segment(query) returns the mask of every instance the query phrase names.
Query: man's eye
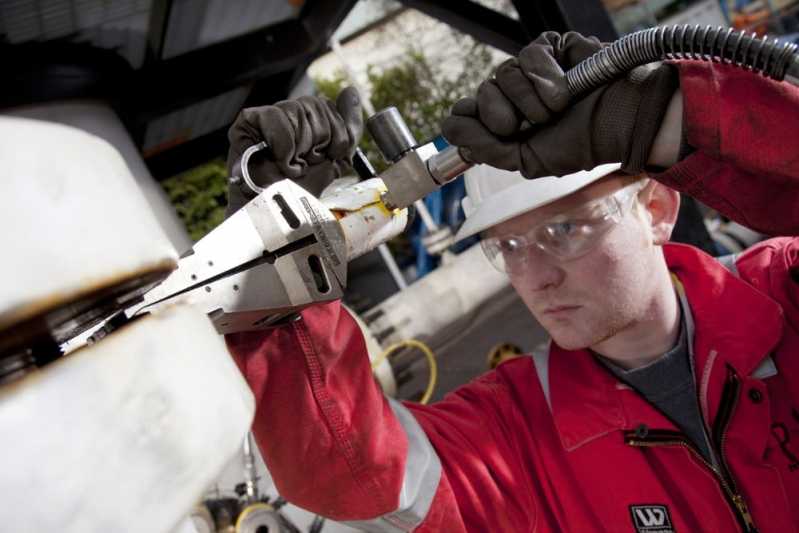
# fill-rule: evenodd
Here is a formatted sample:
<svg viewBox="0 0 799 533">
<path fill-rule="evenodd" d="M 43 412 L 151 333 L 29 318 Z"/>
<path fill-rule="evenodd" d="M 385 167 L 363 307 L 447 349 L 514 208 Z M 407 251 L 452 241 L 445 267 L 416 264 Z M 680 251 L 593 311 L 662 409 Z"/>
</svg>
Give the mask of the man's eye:
<svg viewBox="0 0 799 533">
<path fill-rule="evenodd" d="M 573 234 L 577 228 L 578 225 L 570 221 L 566 221 L 564 222 L 554 223 L 546 225 L 546 232 L 548 237 L 553 238 L 558 238 L 567 237 Z"/>
<path fill-rule="evenodd" d="M 505 254 L 512 253 L 516 251 L 520 248 L 520 244 L 517 238 L 507 238 L 505 239 L 500 239 L 498 242 L 498 246 L 502 253 Z"/>
</svg>

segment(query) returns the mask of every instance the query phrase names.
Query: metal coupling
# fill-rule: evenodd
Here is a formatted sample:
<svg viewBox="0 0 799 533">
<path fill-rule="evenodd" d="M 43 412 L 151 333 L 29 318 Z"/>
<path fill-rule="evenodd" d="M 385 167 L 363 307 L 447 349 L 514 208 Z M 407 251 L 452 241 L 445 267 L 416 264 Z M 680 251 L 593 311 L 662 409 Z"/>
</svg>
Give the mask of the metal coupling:
<svg viewBox="0 0 799 533">
<path fill-rule="evenodd" d="M 437 184 L 443 185 L 451 181 L 471 168 L 474 164 L 466 160 L 463 156 L 460 149 L 455 146 L 449 146 L 440 152 L 430 157 L 427 161 L 427 167 L 430 175 Z"/>
<path fill-rule="evenodd" d="M 392 106 L 382 110 L 367 119 L 366 125 L 369 132 L 375 141 L 385 160 L 389 163 L 396 163 L 402 156 L 416 145 L 416 140 L 403 119 L 396 107 Z"/>
</svg>

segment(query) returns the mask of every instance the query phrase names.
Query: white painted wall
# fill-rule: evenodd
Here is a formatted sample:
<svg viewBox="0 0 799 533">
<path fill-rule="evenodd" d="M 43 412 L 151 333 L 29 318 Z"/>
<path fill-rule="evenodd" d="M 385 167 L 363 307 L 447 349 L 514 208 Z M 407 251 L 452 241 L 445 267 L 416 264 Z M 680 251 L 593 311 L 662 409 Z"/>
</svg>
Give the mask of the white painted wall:
<svg viewBox="0 0 799 533">
<path fill-rule="evenodd" d="M 449 26 L 412 9 L 408 9 L 380 27 L 343 44 L 342 49 L 347 62 L 353 70 L 360 84 L 367 86 L 367 70 L 370 64 L 380 69 L 391 67 L 402 60 L 407 50 L 411 48 L 423 49 L 432 66 L 439 69 L 442 76 L 456 75 L 470 59 L 466 54 L 470 44 L 474 42 L 472 38 L 454 30 Z M 314 61 L 307 71 L 312 78 L 326 78 L 334 76 L 342 67 L 339 59 L 334 53 L 329 53 Z M 503 52 L 492 48 L 496 65 L 509 56 Z"/>
</svg>

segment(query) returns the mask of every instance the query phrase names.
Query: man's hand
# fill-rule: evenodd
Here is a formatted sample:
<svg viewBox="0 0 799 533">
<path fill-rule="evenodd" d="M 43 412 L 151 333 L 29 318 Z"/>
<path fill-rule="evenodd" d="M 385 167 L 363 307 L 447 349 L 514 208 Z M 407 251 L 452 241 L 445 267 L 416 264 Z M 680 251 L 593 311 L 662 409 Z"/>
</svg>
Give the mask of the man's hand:
<svg viewBox="0 0 799 533">
<path fill-rule="evenodd" d="M 552 32 L 545 32 L 521 51 L 518 57 L 507 61 L 498 67 L 494 78 L 481 83 L 476 98 L 465 98 L 456 103 L 442 125 L 442 132 L 449 142 L 460 147 L 471 161 L 513 171 L 518 170 L 527 178 L 555 175 L 560 176 L 611 162 L 622 162 L 624 172 L 637 173 L 643 170 L 667 108 L 679 84 L 676 69 L 670 65 L 652 64 L 634 69 L 623 79 L 611 83 L 576 101 L 569 94 L 565 75 L 566 71 L 601 48 L 600 41 L 572 32 L 562 35 Z"/>
<path fill-rule="evenodd" d="M 335 104 L 323 97 L 304 96 L 294 100 L 281 101 L 274 105 L 243 109 L 228 132 L 230 147 L 227 162 L 229 175 L 241 176 L 240 163 L 243 152 L 248 148 L 262 141 L 267 142 L 267 149 L 254 155 L 250 160 L 249 169 L 253 181 L 258 185 L 264 187 L 283 179 L 291 179 L 316 196 L 331 182 L 342 175 L 351 166 L 351 159 L 363 132 L 363 120 L 360 99 L 356 90 L 349 86 L 340 93 Z M 240 179 L 238 184 L 229 186 L 227 216 L 234 212 L 256 195 Z"/>
</svg>

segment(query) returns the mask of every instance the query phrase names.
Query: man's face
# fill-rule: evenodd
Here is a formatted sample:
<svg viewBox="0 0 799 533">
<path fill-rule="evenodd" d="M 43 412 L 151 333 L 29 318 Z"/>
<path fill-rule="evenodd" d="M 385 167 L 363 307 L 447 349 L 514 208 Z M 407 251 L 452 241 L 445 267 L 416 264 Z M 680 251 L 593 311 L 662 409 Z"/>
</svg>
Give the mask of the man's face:
<svg viewBox="0 0 799 533">
<path fill-rule="evenodd" d="M 634 325 L 645 317 L 655 289 L 647 281 L 654 269 L 660 250 L 653 244 L 651 231 L 639 205 L 632 210 L 626 209 L 620 222 L 597 241 L 597 246 L 583 256 L 572 260 L 560 260 L 533 246 L 526 248 L 527 259 L 525 268 L 510 275 L 511 282 L 529 309 L 558 345 L 567 349 L 579 349 L 593 346 Z M 611 176 L 558 201 L 514 218 L 489 230 L 489 235 L 497 237 L 512 234 L 525 234 L 530 228 L 556 215 L 573 210 L 591 201 L 611 194 L 630 183 L 629 179 Z"/>
</svg>

